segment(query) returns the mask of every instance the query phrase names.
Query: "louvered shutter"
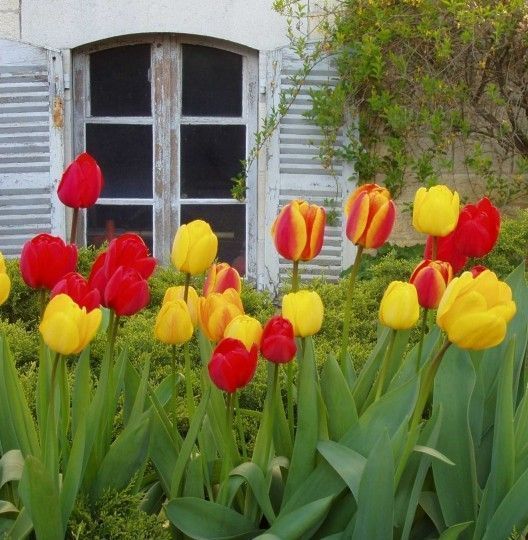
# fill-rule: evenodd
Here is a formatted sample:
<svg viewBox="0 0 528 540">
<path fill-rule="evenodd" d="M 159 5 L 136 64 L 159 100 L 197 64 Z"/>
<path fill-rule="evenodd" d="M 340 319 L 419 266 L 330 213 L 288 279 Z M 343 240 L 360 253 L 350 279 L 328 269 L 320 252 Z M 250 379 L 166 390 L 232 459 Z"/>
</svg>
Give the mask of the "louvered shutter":
<svg viewBox="0 0 528 540">
<path fill-rule="evenodd" d="M 9 40 L 0 40 L 0 249 L 6 257 L 18 256 L 25 241 L 36 234 L 44 232 L 62 233 L 64 226 L 64 211 L 57 203 L 55 188 L 63 166 L 63 81 L 61 56 L 59 52 Z"/>
<path fill-rule="evenodd" d="M 331 59 L 325 59 L 316 65 L 305 80 L 304 84 L 286 115 L 281 119 L 279 127 L 268 148 L 268 191 L 266 219 L 268 232 L 280 208 L 294 198 L 300 198 L 336 211 L 336 220 L 327 226 L 322 251 L 314 260 L 300 264 L 301 279 L 307 280 L 320 275 L 331 281 L 337 280 L 342 269 L 351 263 L 353 248 L 344 238 L 342 215 L 343 200 L 354 185 L 348 180 L 353 171 L 349 165 L 335 163 L 332 171 L 325 169 L 318 157 L 319 144 L 322 139 L 321 130 L 303 115 L 311 106 L 310 90 L 325 85 L 334 86 L 337 79 L 337 71 Z M 278 103 L 278 93 L 291 87 L 291 76 L 299 71 L 303 64 L 291 49 L 285 48 L 269 54 L 267 67 L 268 89 L 273 94 L 270 98 L 271 106 Z M 275 286 L 279 277 L 281 282 L 291 273 L 291 262 L 278 257 L 273 247 L 270 236 L 266 233 L 266 264 L 269 286 Z M 336 143 L 342 144 L 342 131 Z"/>
</svg>

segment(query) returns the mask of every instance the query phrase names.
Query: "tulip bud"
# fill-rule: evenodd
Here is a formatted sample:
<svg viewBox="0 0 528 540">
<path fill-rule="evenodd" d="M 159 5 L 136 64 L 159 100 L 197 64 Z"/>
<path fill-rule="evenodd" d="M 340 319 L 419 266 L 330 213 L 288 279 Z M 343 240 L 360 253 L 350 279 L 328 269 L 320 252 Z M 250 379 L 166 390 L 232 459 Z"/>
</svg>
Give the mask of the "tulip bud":
<svg viewBox="0 0 528 540">
<path fill-rule="evenodd" d="M 426 309 L 436 309 L 447 286 L 451 280 L 453 275 L 451 266 L 448 262 L 424 260 L 415 268 L 409 280 L 416 288 L 417 291 L 419 304 Z"/>
<path fill-rule="evenodd" d="M 412 328 L 418 320 L 419 316 L 419 307 L 417 291 L 413 284 L 399 281 L 392 281 L 388 286 L 381 301 L 379 311 L 379 319 L 382 324 L 395 330 L 403 330 Z"/>
<path fill-rule="evenodd" d="M 197 327 L 198 321 L 199 297 L 194 287 L 190 286 L 189 285 L 187 295 L 187 306 L 193 326 Z M 185 288 L 184 286 L 174 286 L 168 288 L 165 292 L 162 304 L 179 299 L 184 300 Z"/>
<path fill-rule="evenodd" d="M 181 225 L 178 230 L 175 237 L 172 248 L 171 259 L 174 265 L 178 270 L 192 275 L 196 275 L 204 272 L 212 263 L 216 257 L 218 246 L 218 241 L 209 224 L 202 220 L 195 220 L 187 224 Z"/>
<path fill-rule="evenodd" d="M 208 367 L 209 374 L 214 384 L 222 390 L 232 393 L 248 384 L 252 378 L 256 369 L 258 357 L 257 350 L 257 346 L 254 346 L 248 351 L 242 342 L 232 338 L 223 338 L 213 351 Z"/>
<path fill-rule="evenodd" d="M 243 307 L 239 294 L 233 289 L 228 289 L 222 293 L 212 293 L 206 297 L 201 297 L 199 304 L 199 320 L 200 326 L 210 341 L 218 341 L 223 337 L 226 326 L 237 316 L 245 313 Z"/>
<path fill-rule="evenodd" d="M 437 185 L 427 189 L 424 187 L 419 188 L 415 195 L 413 209 L 413 227 L 418 231 L 432 236 L 441 237 L 446 236 L 454 230 L 457 224 L 460 210 L 459 207 L 459 196 L 457 192 L 452 192 L 446 185 Z"/>
<path fill-rule="evenodd" d="M 290 321 L 280 316 L 273 316 L 266 324 L 263 330 L 260 348 L 262 356 L 268 360 L 275 363 L 286 363 L 292 360 L 295 356 L 297 349 L 294 337 L 294 332 L 293 327 Z"/>
<path fill-rule="evenodd" d="M 7 299 L 9 295 L 11 287 L 11 281 L 8 275 L 7 275 L 5 263 L 2 252 L 0 252 L 0 305 L 2 305 Z"/>
<path fill-rule="evenodd" d="M 512 291 L 506 283 L 498 280 L 497 276 L 489 270 L 484 270 L 475 277 L 469 272 L 464 272 L 459 278 L 454 278 L 448 286 L 438 308 L 436 321 L 439 327 L 447 333 L 449 340 L 464 349 L 479 350 L 493 347 L 501 343 L 506 336 L 507 324 L 516 313 L 516 306 L 512 298 Z"/>
<path fill-rule="evenodd" d="M 43 288 L 51 290 L 65 275 L 75 270 L 78 254 L 76 246 L 72 244 L 68 245 L 59 237 L 52 236 L 48 234 L 39 234 L 24 244 L 20 258 L 20 269 L 23 279 L 27 285 L 33 288 Z"/>
<path fill-rule="evenodd" d="M 181 299 L 177 299 L 164 302 L 156 318 L 154 332 L 157 339 L 165 343 L 173 345 L 185 343 L 191 339 L 194 330 L 189 311 L 185 302 Z"/>
<path fill-rule="evenodd" d="M 225 329 L 223 337 L 230 337 L 238 340 L 242 342 L 249 351 L 254 345 L 259 346 L 262 334 L 262 326 L 258 320 L 247 315 L 239 315 L 230 321 L 230 322 Z"/>
<path fill-rule="evenodd" d="M 294 292 L 284 295 L 282 302 L 282 316 L 290 321 L 293 327 L 295 336 L 304 337 L 312 335 L 318 332 L 322 326 L 324 311 L 323 304 L 319 295 L 314 291 L 303 290 L 303 291 Z"/>
<path fill-rule="evenodd" d="M 375 184 L 365 184 L 356 189 L 348 198 L 344 208 L 346 219 L 346 235 L 354 244 L 369 248 L 377 248 L 386 242 L 392 230 L 395 219 L 395 207 L 388 190 Z"/>
<path fill-rule="evenodd" d="M 211 265 L 204 282 L 203 293 L 204 297 L 213 292 L 221 293 L 230 288 L 234 288 L 239 294 L 241 291 L 241 279 L 238 271 L 227 263 L 220 263 Z"/>
<path fill-rule="evenodd" d="M 47 346 L 52 350 L 64 355 L 80 353 L 94 337 L 101 322 L 102 314 L 100 309 L 94 309 L 88 313 L 85 308 L 80 308 L 68 295 L 60 294 L 51 299 L 44 312 L 39 329 Z"/>
<path fill-rule="evenodd" d="M 88 312 L 100 306 L 100 293 L 96 288 L 92 288 L 83 276 L 74 272 L 67 274 L 67 275 L 55 285 L 51 292 L 51 297 L 57 296 L 59 294 L 66 294 L 81 307 L 85 307 Z"/>
<path fill-rule="evenodd" d="M 295 200 L 283 207 L 273 224 L 271 232 L 275 246 L 279 254 L 288 260 L 297 261 L 301 260 L 306 261 L 310 260 L 317 256 L 322 248 L 326 218 L 325 208 L 299 200 Z"/>
<path fill-rule="evenodd" d="M 99 166 L 95 159 L 89 154 L 85 152 L 77 156 L 64 172 L 59 185 L 57 193 L 59 200 L 65 205 L 71 208 L 87 208 L 93 206 L 99 197 L 104 184 L 102 174 Z"/>
<path fill-rule="evenodd" d="M 147 281 L 134 269 L 123 267 L 119 267 L 109 280 L 105 288 L 103 305 L 114 310 L 117 316 L 129 316 L 136 313 L 148 305 L 150 299 L 150 295 Z"/>
</svg>

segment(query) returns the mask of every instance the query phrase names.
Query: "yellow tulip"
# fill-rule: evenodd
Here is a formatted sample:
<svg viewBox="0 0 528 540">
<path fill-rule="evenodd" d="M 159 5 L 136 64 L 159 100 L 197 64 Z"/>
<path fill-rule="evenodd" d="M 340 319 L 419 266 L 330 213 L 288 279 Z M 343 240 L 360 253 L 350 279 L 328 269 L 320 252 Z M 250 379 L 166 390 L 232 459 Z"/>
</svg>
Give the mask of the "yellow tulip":
<svg viewBox="0 0 528 540">
<path fill-rule="evenodd" d="M 449 340 L 464 349 L 478 350 L 493 347 L 501 343 L 505 337 L 508 323 L 516 313 L 516 306 L 512 298 L 512 291 L 506 283 L 499 280 L 493 272 L 486 270 L 475 277 L 469 272 L 464 272 L 459 278 L 454 278 L 448 286 L 440 302 L 437 313 L 437 323 L 447 334 Z"/>
<path fill-rule="evenodd" d="M 419 317 L 419 305 L 417 292 L 416 288 L 413 284 L 400 281 L 392 281 L 388 286 L 381 301 L 379 311 L 379 319 L 382 324 L 392 329 L 399 330 L 410 329 L 415 325 Z"/>
<path fill-rule="evenodd" d="M 198 312 L 199 296 L 195 289 L 191 286 L 188 287 L 187 305 L 193 326 L 196 327 L 198 323 Z M 168 288 L 165 293 L 162 304 L 165 304 L 166 302 L 180 299 L 183 300 L 185 288 L 184 286 L 174 286 Z"/>
<path fill-rule="evenodd" d="M 52 350 L 64 355 L 80 353 L 94 337 L 101 323 L 102 315 L 100 308 L 93 309 L 88 314 L 85 307 L 81 308 L 66 294 L 59 294 L 51 299 L 46 308 L 39 329 L 47 346 Z"/>
<path fill-rule="evenodd" d="M 162 342 L 173 345 L 182 344 L 190 340 L 192 337 L 194 329 L 188 307 L 182 298 L 173 300 L 164 301 L 156 319 L 154 330 L 155 337 Z"/>
<path fill-rule="evenodd" d="M 323 303 L 319 295 L 314 291 L 304 290 L 287 294 L 283 297 L 282 304 L 282 316 L 290 321 L 293 327 L 295 336 L 304 337 L 312 335 L 318 332 L 322 326 L 324 311 Z"/>
<path fill-rule="evenodd" d="M 244 309 L 239 295 L 235 289 L 230 288 L 222 293 L 211 293 L 206 297 L 200 297 L 199 310 L 199 318 L 200 326 L 209 340 L 217 342 L 223 337 L 225 329 L 232 320 L 239 315 L 244 314 Z"/>
<path fill-rule="evenodd" d="M 196 275 L 204 272 L 212 263 L 216 257 L 218 246 L 218 241 L 209 224 L 202 220 L 195 220 L 187 224 L 181 225 L 178 230 L 175 237 L 172 248 L 171 259 L 174 265 L 178 270 L 192 275 Z"/>
<path fill-rule="evenodd" d="M 262 334 L 262 324 L 256 319 L 247 315 L 239 315 L 232 320 L 225 329 L 223 337 L 228 337 L 236 339 L 242 342 L 249 352 L 254 344 L 259 348 Z"/>
<path fill-rule="evenodd" d="M 11 287 L 11 281 L 9 277 L 6 272 L 6 268 L 3 256 L 0 251 L 0 305 L 2 305 L 7 299 L 9 295 Z"/>
<path fill-rule="evenodd" d="M 446 236 L 454 230 L 457 224 L 460 211 L 459 204 L 459 196 L 456 191 L 452 192 L 446 185 L 437 185 L 427 189 L 424 187 L 419 188 L 415 195 L 413 209 L 413 227 L 418 231 L 432 236 L 441 237 Z"/>
</svg>

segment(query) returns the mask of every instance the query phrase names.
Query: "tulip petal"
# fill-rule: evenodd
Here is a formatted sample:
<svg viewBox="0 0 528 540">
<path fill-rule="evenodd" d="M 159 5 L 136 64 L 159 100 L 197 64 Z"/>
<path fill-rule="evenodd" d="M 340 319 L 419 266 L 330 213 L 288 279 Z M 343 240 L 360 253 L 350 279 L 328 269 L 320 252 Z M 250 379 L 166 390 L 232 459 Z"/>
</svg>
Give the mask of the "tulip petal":
<svg viewBox="0 0 528 540">
<path fill-rule="evenodd" d="M 501 343 L 505 336 L 507 327 L 504 319 L 491 312 L 484 312 L 480 313 L 474 313 L 458 317 L 456 323 L 449 327 L 448 338 L 460 347 L 466 349 L 475 350 L 479 350 L 492 347 Z"/>
<path fill-rule="evenodd" d="M 188 229 L 186 225 L 181 225 L 178 229 L 175 236 L 172 247 L 171 258 L 174 265 L 178 270 L 182 270 L 184 268 L 187 258 L 189 250 L 190 244 L 190 237 Z"/>
<path fill-rule="evenodd" d="M 10 291 L 11 287 L 11 281 L 9 277 L 6 273 L 0 273 L 0 305 L 1 305 L 6 301 L 9 296 Z"/>
<path fill-rule="evenodd" d="M 78 348 L 79 342 L 79 332 L 75 323 L 64 313 L 53 313 L 51 316 L 44 317 L 39 327 L 39 329 L 47 346 L 52 350 L 60 354 L 67 355 L 72 353 Z"/>
<path fill-rule="evenodd" d="M 363 242 L 366 247 L 376 249 L 385 243 L 391 233 L 395 220 L 395 207 L 393 201 L 389 200 L 384 203 L 374 215 L 371 222 L 367 227 L 365 239 Z"/>
<path fill-rule="evenodd" d="M 350 241 L 356 244 L 364 233 L 369 217 L 369 198 L 367 192 L 362 192 L 355 200 L 352 206 L 350 206 L 346 224 L 346 234 Z"/>
</svg>

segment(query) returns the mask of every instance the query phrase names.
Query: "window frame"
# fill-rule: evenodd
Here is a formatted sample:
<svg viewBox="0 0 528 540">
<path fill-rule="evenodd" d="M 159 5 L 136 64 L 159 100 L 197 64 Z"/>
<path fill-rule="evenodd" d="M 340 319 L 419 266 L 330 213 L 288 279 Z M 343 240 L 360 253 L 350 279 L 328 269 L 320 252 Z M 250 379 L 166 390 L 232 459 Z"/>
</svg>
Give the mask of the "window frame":
<svg viewBox="0 0 528 540">
<path fill-rule="evenodd" d="M 180 222 L 180 206 L 198 204 L 225 205 L 245 205 L 246 225 L 246 276 L 255 281 L 257 277 L 257 166 L 254 162 L 248 171 L 246 199 L 242 203 L 232 198 L 180 198 L 181 174 L 180 125 L 246 125 L 246 158 L 254 143 L 254 138 L 258 124 L 258 78 L 259 64 L 257 51 L 225 41 L 199 36 L 164 34 L 149 34 L 138 36 L 129 36 L 100 42 L 74 50 L 72 55 L 73 67 L 73 147 L 75 156 L 86 149 L 86 124 L 117 124 L 152 125 L 153 153 L 153 193 L 151 198 L 100 198 L 97 205 L 152 205 L 153 254 L 161 262 L 168 263 L 173 239 Z M 137 44 L 151 44 L 151 116 L 128 116 L 94 117 L 90 115 L 90 95 L 89 64 L 90 54 L 104 49 Z M 182 48 L 183 44 L 206 46 L 225 50 L 242 56 L 242 116 L 236 117 L 182 116 Z M 82 245 L 86 245 L 86 211 L 79 230 Z"/>
</svg>

